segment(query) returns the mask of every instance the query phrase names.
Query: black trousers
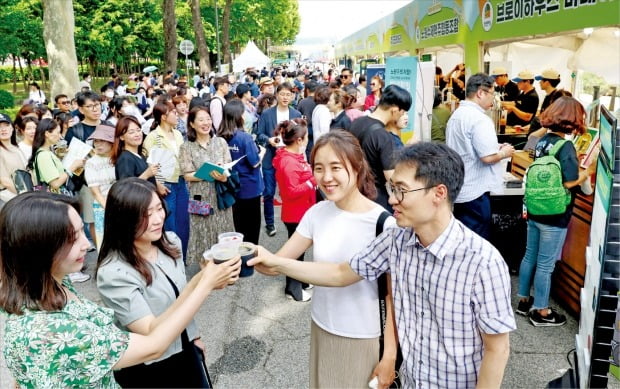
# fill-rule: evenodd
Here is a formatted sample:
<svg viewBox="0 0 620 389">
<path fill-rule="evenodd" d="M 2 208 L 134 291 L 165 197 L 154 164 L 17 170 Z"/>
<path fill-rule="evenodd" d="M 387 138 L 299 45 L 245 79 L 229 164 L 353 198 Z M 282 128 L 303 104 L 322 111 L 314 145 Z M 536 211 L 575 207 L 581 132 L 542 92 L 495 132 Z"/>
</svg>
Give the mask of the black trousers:
<svg viewBox="0 0 620 389">
<path fill-rule="evenodd" d="M 296 300 L 302 300 L 302 287 L 307 287 L 307 284 L 301 282 L 293 278 L 286 277 L 285 293 L 290 295 Z M 292 223 L 284 222 L 287 229 L 289 239 L 294 233 L 299 223 Z M 304 261 L 304 254 L 297 258 L 298 261 Z"/>
<path fill-rule="evenodd" d="M 492 218 L 491 210 L 490 195 L 488 191 L 479 197 L 471 201 L 464 203 L 455 203 L 453 213 L 456 219 L 460 220 L 465 225 L 473 231 L 488 241 L 490 237 L 491 216 Z"/>
<path fill-rule="evenodd" d="M 233 207 L 233 219 L 235 231 L 244 234 L 244 241 L 253 243 L 258 245 L 261 225 L 261 196 L 247 199 L 241 199 L 237 198 Z"/>
<path fill-rule="evenodd" d="M 182 340 L 183 350 L 161 361 L 147 365 L 141 364 L 125 368 L 114 372 L 115 379 L 120 386 L 124 388 L 211 388 L 210 381 L 206 367 L 202 350 L 198 349 L 193 343 L 188 340 L 186 330 L 182 334 Z"/>
</svg>

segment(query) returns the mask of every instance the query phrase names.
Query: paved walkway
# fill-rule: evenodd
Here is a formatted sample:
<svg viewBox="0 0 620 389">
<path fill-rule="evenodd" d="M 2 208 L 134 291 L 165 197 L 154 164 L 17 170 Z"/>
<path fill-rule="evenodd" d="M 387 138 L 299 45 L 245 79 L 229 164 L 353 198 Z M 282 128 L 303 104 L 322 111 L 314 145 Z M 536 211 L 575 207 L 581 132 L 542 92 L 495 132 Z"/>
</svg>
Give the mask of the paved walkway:
<svg viewBox="0 0 620 389">
<path fill-rule="evenodd" d="M 297 303 L 284 298 L 284 277 L 268 277 L 256 274 L 222 291 L 216 291 L 207 301 L 197 315 L 196 319 L 206 344 L 209 371 L 216 387 L 223 388 L 249 387 L 258 388 L 307 388 L 308 381 L 309 329 L 310 320 L 309 303 Z M 578 322 L 570 316 L 567 325 L 557 328 L 535 328 L 523 317 L 517 315 L 518 329 L 511 336 L 511 352 L 503 383 L 504 388 L 544 388 L 548 381 L 560 376 L 569 366 L 565 355 L 574 347 L 574 336 L 578 330 Z M 276 250 L 286 239 L 286 232 L 283 224 L 278 224 L 278 234 L 272 239 L 263 234 L 260 240 L 267 248 Z M 77 286 L 88 297 L 100 303 L 93 280 Z M 0 388 L 11 388 L 11 380 L 0 358 Z M 91 273 L 94 268 L 95 256 L 88 257 Z M 612 378 L 609 387 L 620 388 L 620 384 Z M 187 273 L 194 274 L 198 269 L 191 266 Z M 513 292 L 516 287 L 517 278 L 513 276 Z M 0 322 L 0 334 L 3 327 Z"/>
</svg>

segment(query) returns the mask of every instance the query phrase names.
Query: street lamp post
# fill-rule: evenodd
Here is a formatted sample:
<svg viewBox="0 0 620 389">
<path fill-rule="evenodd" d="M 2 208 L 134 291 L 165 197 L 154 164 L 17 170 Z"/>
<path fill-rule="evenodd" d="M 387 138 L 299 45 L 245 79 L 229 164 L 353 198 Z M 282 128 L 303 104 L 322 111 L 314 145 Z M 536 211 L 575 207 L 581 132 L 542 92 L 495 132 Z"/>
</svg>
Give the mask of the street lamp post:
<svg viewBox="0 0 620 389">
<path fill-rule="evenodd" d="M 220 48 L 219 27 L 219 20 L 218 15 L 217 0 L 214 0 L 215 12 L 215 17 L 216 37 L 217 59 L 217 65 L 218 73 L 221 73 L 221 65 Z"/>
</svg>

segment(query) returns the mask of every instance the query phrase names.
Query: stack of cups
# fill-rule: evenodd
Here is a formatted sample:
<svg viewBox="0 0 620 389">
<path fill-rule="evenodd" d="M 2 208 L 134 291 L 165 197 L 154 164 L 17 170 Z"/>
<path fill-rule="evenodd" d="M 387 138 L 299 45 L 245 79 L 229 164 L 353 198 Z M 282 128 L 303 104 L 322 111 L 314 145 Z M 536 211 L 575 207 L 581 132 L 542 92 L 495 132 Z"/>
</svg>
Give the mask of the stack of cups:
<svg viewBox="0 0 620 389">
<path fill-rule="evenodd" d="M 243 242 L 243 234 L 235 232 L 226 232 L 218 235 L 218 243 L 214 245 L 208 250 L 204 252 L 203 256 L 205 260 L 213 260 L 215 264 L 219 264 L 234 258 L 238 255 L 241 255 L 242 265 L 239 277 L 247 277 L 252 275 L 254 271 L 253 267 L 247 265 L 248 261 L 257 255 L 257 250 L 255 245 L 250 242 Z"/>
</svg>

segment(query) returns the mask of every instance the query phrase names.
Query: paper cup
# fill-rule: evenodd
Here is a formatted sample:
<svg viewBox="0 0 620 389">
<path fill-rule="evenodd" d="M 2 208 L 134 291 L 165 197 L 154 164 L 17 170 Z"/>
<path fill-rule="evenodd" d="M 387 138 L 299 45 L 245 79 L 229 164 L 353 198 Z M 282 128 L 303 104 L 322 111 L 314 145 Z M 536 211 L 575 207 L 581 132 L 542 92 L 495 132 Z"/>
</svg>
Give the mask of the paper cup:
<svg viewBox="0 0 620 389">
<path fill-rule="evenodd" d="M 235 241 L 240 243 L 243 242 L 243 238 L 244 238 L 243 234 L 236 232 L 223 232 L 225 233 L 220 233 L 218 236 L 218 243 L 222 243 L 226 242 Z"/>
</svg>

